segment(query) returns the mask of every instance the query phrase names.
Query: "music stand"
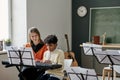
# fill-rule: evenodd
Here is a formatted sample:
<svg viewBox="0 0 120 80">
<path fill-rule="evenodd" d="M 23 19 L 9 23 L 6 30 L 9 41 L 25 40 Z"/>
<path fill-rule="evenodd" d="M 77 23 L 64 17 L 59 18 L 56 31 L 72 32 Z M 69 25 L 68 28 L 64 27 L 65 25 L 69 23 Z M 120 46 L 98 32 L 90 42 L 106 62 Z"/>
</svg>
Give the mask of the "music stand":
<svg viewBox="0 0 120 80">
<path fill-rule="evenodd" d="M 102 46 L 100 45 L 88 43 L 83 43 L 83 48 L 85 56 L 86 55 L 93 55 L 93 51 L 92 51 L 91 47 L 95 47 L 95 49 L 93 50 L 102 51 Z"/>
<path fill-rule="evenodd" d="M 10 64 L 17 64 L 22 66 L 23 65 L 35 66 L 34 56 L 32 50 L 32 48 L 24 48 L 18 49 L 15 47 L 11 47 L 13 46 L 7 48 L 8 59 Z"/>
<path fill-rule="evenodd" d="M 9 62 L 11 65 L 15 65 L 17 69 L 18 70 L 20 75 L 21 75 L 21 78 L 22 76 L 24 80 L 24 76 L 22 74 L 22 70 L 23 66 L 35 66 L 34 56 L 32 52 L 32 48 L 22 48 L 18 49 L 17 47 L 11 46 L 6 48 L 7 49 L 7 53 Z"/>
<path fill-rule="evenodd" d="M 91 47 L 96 47 L 95 50 L 100 51 L 102 51 L 102 46 L 97 44 L 87 43 L 83 43 L 82 46 L 83 44 L 82 49 L 83 47 L 83 53 L 88 56 L 93 56 L 92 59 L 92 67 L 95 68 L 95 61 L 94 63 L 95 60 L 94 55 L 92 51 Z"/>
<path fill-rule="evenodd" d="M 70 80 L 98 80 L 98 78 L 94 69 L 90 69 L 78 67 L 70 67 L 66 69 L 66 71 L 69 76 Z"/>
<path fill-rule="evenodd" d="M 112 80 L 113 80 L 113 72 L 114 70 L 113 65 L 120 65 L 120 54 L 118 50 L 113 50 L 99 51 L 95 50 L 95 47 L 91 47 L 94 57 L 95 56 L 99 63 L 104 64 L 111 64 L 112 74 Z"/>
</svg>

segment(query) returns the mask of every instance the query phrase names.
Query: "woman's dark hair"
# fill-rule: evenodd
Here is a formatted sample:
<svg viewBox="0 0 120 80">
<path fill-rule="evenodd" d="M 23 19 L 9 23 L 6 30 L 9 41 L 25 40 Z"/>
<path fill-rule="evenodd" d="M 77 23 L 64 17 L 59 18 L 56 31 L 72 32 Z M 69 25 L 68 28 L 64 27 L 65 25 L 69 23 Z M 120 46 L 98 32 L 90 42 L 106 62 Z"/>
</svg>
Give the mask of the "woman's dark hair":
<svg viewBox="0 0 120 80">
<path fill-rule="evenodd" d="M 52 44 L 56 44 L 58 40 L 56 36 L 54 35 L 48 35 L 44 40 L 45 43 L 49 44 L 54 43 Z"/>
</svg>

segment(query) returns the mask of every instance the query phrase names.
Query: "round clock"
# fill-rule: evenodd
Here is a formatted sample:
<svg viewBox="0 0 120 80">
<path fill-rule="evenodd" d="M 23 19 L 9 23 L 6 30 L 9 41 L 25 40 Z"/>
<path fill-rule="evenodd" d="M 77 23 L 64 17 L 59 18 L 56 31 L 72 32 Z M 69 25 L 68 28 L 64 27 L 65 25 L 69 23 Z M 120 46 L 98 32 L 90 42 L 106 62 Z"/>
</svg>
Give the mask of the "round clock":
<svg viewBox="0 0 120 80">
<path fill-rule="evenodd" d="M 85 6 L 81 6 L 77 9 L 77 13 L 80 17 L 84 17 L 87 13 L 87 8 Z"/>
</svg>

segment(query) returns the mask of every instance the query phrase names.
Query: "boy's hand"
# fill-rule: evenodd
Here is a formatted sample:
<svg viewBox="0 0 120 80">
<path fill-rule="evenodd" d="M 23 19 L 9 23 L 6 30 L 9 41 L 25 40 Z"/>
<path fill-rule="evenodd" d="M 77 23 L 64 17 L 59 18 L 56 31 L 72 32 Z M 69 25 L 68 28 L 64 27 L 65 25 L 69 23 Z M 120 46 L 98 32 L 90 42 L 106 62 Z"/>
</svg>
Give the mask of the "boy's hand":
<svg viewBox="0 0 120 80">
<path fill-rule="evenodd" d="M 44 63 L 51 63 L 51 61 L 49 60 L 45 60 Z"/>
</svg>

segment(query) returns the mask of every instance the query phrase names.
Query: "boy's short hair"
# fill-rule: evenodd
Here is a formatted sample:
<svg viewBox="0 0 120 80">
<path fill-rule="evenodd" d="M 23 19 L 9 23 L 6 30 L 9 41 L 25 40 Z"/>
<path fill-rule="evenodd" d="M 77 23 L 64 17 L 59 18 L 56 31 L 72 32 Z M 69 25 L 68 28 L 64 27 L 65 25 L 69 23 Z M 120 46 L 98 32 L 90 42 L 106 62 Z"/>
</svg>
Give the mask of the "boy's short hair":
<svg viewBox="0 0 120 80">
<path fill-rule="evenodd" d="M 58 40 L 56 36 L 54 35 L 48 35 L 44 40 L 45 43 L 49 44 L 54 43 L 52 44 L 56 44 Z"/>
</svg>

